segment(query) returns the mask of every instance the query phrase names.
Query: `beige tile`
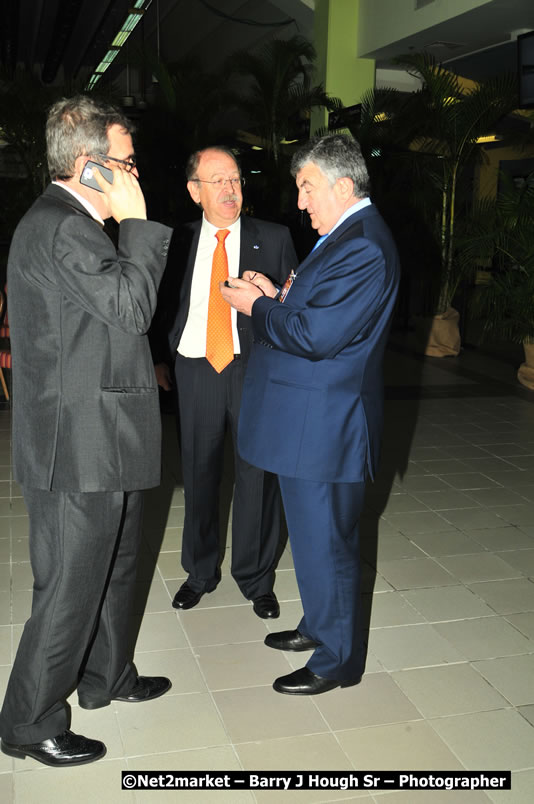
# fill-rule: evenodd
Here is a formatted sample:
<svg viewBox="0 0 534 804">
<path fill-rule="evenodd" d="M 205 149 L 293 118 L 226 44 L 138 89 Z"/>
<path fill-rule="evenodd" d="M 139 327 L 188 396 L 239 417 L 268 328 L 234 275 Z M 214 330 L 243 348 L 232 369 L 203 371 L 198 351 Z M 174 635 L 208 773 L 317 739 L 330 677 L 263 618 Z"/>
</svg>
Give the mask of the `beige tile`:
<svg viewBox="0 0 534 804">
<path fill-rule="evenodd" d="M 160 553 L 169 551 L 173 552 L 180 551 L 182 546 L 182 539 L 183 527 L 166 527 L 163 538 L 159 547 Z"/>
<path fill-rule="evenodd" d="M 452 475 L 447 475 L 446 478 L 447 482 L 454 488 L 467 491 L 472 490 L 493 488 L 498 486 L 497 482 L 482 474 L 475 472 Z"/>
<path fill-rule="evenodd" d="M 431 721 L 431 725 L 464 765 L 465 767 L 483 770 L 496 768 L 515 769 L 529 768 L 533 767 L 534 747 L 534 730 L 531 725 L 512 709 L 501 710 L 440 718 Z"/>
<path fill-rule="evenodd" d="M 152 753 L 158 754 L 191 748 L 203 748 L 226 744 L 230 742 L 209 693 L 199 693 L 183 695 L 169 694 L 142 705 L 138 705 L 116 703 L 116 708 L 126 756 Z"/>
<path fill-rule="evenodd" d="M 379 562 L 378 570 L 393 587 L 398 590 L 410 589 L 416 587 L 427 587 L 453 585 L 457 583 L 454 577 L 431 558 L 418 558 Z"/>
<path fill-rule="evenodd" d="M 509 525 L 502 527 L 483 529 L 479 529 L 475 531 L 465 530 L 466 535 L 471 536 L 484 547 L 489 550 L 502 550 L 528 548 L 533 546 L 533 541 L 531 537 L 515 526 Z"/>
<path fill-rule="evenodd" d="M 232 577 L 228 575 L 223 575 L 216 589 L 211 593 L 203 595 L 196 609 L 198 610 L 216 607 L 249 605 Z M 178 585 L 174 584 L 167 585 L 173 588 Z"/>
<path fill-rule="evenodd" d="M 430 725 L 422 721 L 371 727 L 336 732 L 340 745 L 357 768 L 389 770 L 449 770 L 462 769 L 462 765 L 440 737 L 434 732 Z"/>
<path fill-rule="evenodd" d="M 221 644 L 263 640 L 267 632 L 265 623 L 254 614 L 252 606 L 240 606 L 203 610 L 195 609 L 179 613 L 180 621 L 191 644 L 196 647 Z"/>
<path fill-rule="evenodd" d="M 452 525 L 463 530 L 468 529 L 475 529 L 499 527 L 503 525 L 503 521 L 495 511 L 482 508 L 471 508 L 469 509 L 463 509 L 442 511 L 441 515 Z"/>
<path fill-rule="evenodd" d="M 9 591 L 11 584 L 11 567 L 8 563 L 0 564 L 0 589 Z"/>
<path fill-rule="evenodd" d="M 229 746 L 218 746 L 211 748 L 184 750 L 184 751 L 134 757 L 127 760 L 128 770 L 151 771 L 171 770 L 175 773 L 182 771 L 237 771 L 241 769 L 233 749 Z M 253 804 L 255 800 L 252 793 L 244 790 L 211 790 L 207 793 L 194 789 L 187 789 L 172 790 L 167 789 L 163 794 L 165 801 L 177 802 L 175 804 L 202 804 L 202 799 L 217 804 Z M 155 791 L 135 791 L 135 802 L 154 800 Z"/>
<path fill-rule="evenodd" d="M 533 578 L 534 576 L 534 547 L 529 549 L 508 550 L 505 552 L 496 553 L 497 556 L 505 562 L 523 575 Z"/>
<path fill-rule="evenodd" d="M 28 513 L 23 499 L 22 497 L 12 498 L 11 505 L 11 515 L 15 517 L 27 517 Z"/>
<path fill-rule="evenodd" d="M 297 627 L 303 615 L 301 599 L 292 601 L 282 601 L 280 608 L 280 617 L 277 619 L 269 619 L 264 621 L 265 626 L 269 632 L 276 632 L 286 630 L 291 630 Z"/>
<path fill-rule="evenodd" d="M 0 628 L 0 665 L 11 665 L 11 652 L 12 630 L 10 625 L 2 625 Z"/>
<path fill-rule="evenodd" d="M 299 601 L 300 599 L 300 595 L 294 569 L 286 569 L 288 570 L 277 571 L 274 590 L 280 602 Z"/>
<path fill-rule="evenodd" d="M 413 534 L 412 539 L 419 549 L 431 556 L 437 557 L 446 555 L 479 554 L 484 551 L 484 547 L 476 541 L 458 530 L 449 530 L 444 532 L 419 534 Z"/>
<path fill-rule="evenodd" d="M 450 490 L 450 485 L 437 476 L 432 475 L 412 476 L 413 475 L 405 476 L 402 478 L 401 485 L 402 490 L 412 494 L 416 496 L 424 492 L 433 492 L 446 490 Z"/>
<path fill-rule="evenodd" d="M 459 585 L 455 586 L 439 587 L 432 589 L 419 589 L 403 591 L 402 596 L 430 622 L 435 622 L 476 617 L 490 616 L 494 614 L 493 610 L 486 604 L 471 590 Z"/>
<path fill-rule="evenodd" d="M 391 674 L 394 680 L 419 710 L 425 718 L 481 711 L 508 707 L 508 702 L 489 685 L 470 665 L 466 663 L 402 671 Z"/>
<path fill-rule="evenodd" d="M 142 614 L 145 612 L 153 613 L 158 612 L 167 612 L 172 610 L 171 598 L 167 589 L 162 579 L 157 574 L 151 582 L 143 581 L 136 583 L 134 606 L 133 610 L 135 614 Z"/>
<path fill-rule="evenodd" d="M 196 657 L 209 689 L 214 690 L 232 689 L 250 686 L 271 685 L 276 677 L 286 674 L 290 671 L 283 652 L 267 648 L 262 642 L 250 642 L 232 645 L 221 645 L 209 647 L 198 647 L 195 651 Z"/>
<path fill-rule="evenodd" d="M 165 580 L 174 579 L 185 580 L 187 574 L 186 574 L 181 565 L 181 552 L 179 551 L 160 552 L 158 559 L 157 564 L 160 573 Z M 180 584 L 176 582 L 175 587 L 176 592 Z"/>
<path fill-rule="evenodd" d="M 166 528 L 183 528 L 184 521 L 185 507 L 174 507 L 169 509 L 167 519 Z"/>
<path fill-rule="evenodd" d="M 11 542 L 10 538 L 5 538 L 0 538 L 0 564 L 9 563 L 11 559 Z M 0 518 L 0 536 L 4 535 L 5 531 L 2 527 L 2 521 Z"/>
<path fill-rule="evenodd" d="M 307 697 L 295 696 L 291 697 L 277 693 L 270 686 L 266 686 L 214 692 L 213 696 L 231 740 L 235 742 L 251 741 L 325 732 L 329 730 L 312 701 Z"/>
<path fill-rule="evenodd" d="M 515 580 L 504 580 L 492 582 L 468 584 L 470 588 L 484 600 L 499 614 L 523 613 L 529 611 L 534 611 L 534 583 L 526 579 L 519 579 Z"/>
<path fill-rule="evenodd" d="M 383 673 L 366 674 L 359 685 L 344 689 L 337 689 L 326 695 L 318 696 L 314 701 L 333 731 L 421 719 L 421 714 L 387 673 Z"/>
<path fill-rule="evenodd" d="M 132 627 L 138 634 L 136 644 L 136 654 L 148 651 L 155 651 L 167 649 L 176 649 L 188 647 L 188 643 L 183 629 L 177 614 L 173 609 L 167 612 L 147 613 L 142 616 L 138 615 L 133 619 Z"/>
<path fill-rule="evenodd" d="M 19 517 L 15 518 L 11 518 L 10 522 L 10 526 L 11 536 L 18 539 L 28 539 L 29 535 L 29 521 L 28 517 Z M 27 556 L 21 560 L 29 560 L 29 556 Z"/>
<path fill-rule="evenodd" d="M 475 490 L 470 493 L 473 498 L 482 505 L 490 508 L 496 506 L 503 506 L 515 504 L 521 504 L 525 500 L 517 493 L 508 488 L 496 488 L 492 489 Z"/>
<path fill-rule="evenodd" d="M 402 492 L 400 493 L 393 493 L 388 498 L 383 513 L 388 515 L 400 513 L 420 511 L 428 511 L 428 507 L 419 499 L 407 493 Z"/>
<path fill-rule="evenodd" d="M 125 769 L 124 759 L 104 759 L 85 766 L 57 769 L 40 766 L 38 771 L 14 773 L 15 802 L 39 802 L 39 804 L 56 804 L 65 800 L 66 795 L 85 804 L 115 804 L 119 801 L 131 804 L 135 801 L 133 793 L 121 789 L 121 771 Z M 34 768 L 39 764 L 33 760 L 28 760 Z M 22 761 L 17 761 L 18 765 L 22 766 Z"/>
<path fill-rule="evenodd" d="M 442 531 L 451 530 L 451 525 L 439 515 L 429 511 L 426 512 L 418 512 L 386 515 L 385 519 L 396 529 L 406 535 L 411 535 L 419 533 Z"/>
<path fill-rule="evenodd" d="M 452 509 L 471 508 L 475 508 L 479 507 L 479 503 L 470 496 L 460 491 L 448 488 L 440 491 L 422 492 L 418 492 L 415 496 L 431 510 L 436 511 L 442 511 Z"/>
<path fill-rule="evenodd" d="M 23 562 L 12 565 L 12 572 L 13 590 L 33 590 L 33 573 L 29 562 Z"/>
<path fill-rule="evenodd" d="M 502 519 L 512 525 L 521 527 L 524 526 L 530 526 L 534 520 L 534 503 L 524 503 L 526 504 L 504 506 L 493 509 Z"/>
<path fill-rule="evenodd" d="M 437 626 L 425 625 L 409 625 L 392 628 L 375 629 L 370 632 L 369 641 L 369 647 L 384 667 L 389 670 L 395 670 L 453 662 L 462 661 L 464 657 L 456 648 L 436 631 Z"/>
<path fill-rule="evenodd" d="M 72 730 L 76 733 L 85 735 L 93 739 L 101 740 L 106 746 L 107 750 L 106 759 L 116 759 L 124 757 L 124 749 L 114 702 L 109 706 L 96 710 L 85 710 L 79 707 L 76 692 L 69 701 L 72 707 Z"/>
<path fill-rule="evenodd" d="M 29 539 L 26 537 L 16 535 L 12 535 L 12 544 L 11 548 L 12 552 L 12 558 L 13 562 L 27 562 L 30 560 L 29 553 Z"/>
<path fill-rule="evenodd" d="M 370 626 L 373 628 L 397 625 L 404 625 L 424 622 L 424 618 L 419 612 L 406 602 L 399 592 L 392 591 L 374 594 L 372 598 Z"/>
<path fill-rule="evenodd" d="M 534 641 L 534 612 L 527 612 L 526 613 L 510 614 L 504 618 L 523 634 L 531 640 Z"/>
<path fill-rule="evenodd" d="M 434 789 L 427 795 L 432 797 L 429 804 L 450 804 L 454 802 L 458 804 L 466 804 L 466 796 L 468 796 L 468 804 L 486 804 L 492 800 L 482 791 L 469 791 L 467 794 L 465 790 L 444 790 Z M 379 793 L 375 793 L 375 801 L 381 804 L 414 804 L 414 799 L 419 800 L 424 793 L 421 791 L 414 792 L 414 790 L 398 790 L 393 792 Z"/>
<path fill-rule="evenodd" d="M 517 707 L 517 711 L 529 722 L 534 726 L 534 705 L 525 706 Z"/>
<path fill-rule="evenodd" d="M 241 743 L 235 747 L 244 769 L 252 770 L 276 771 L 280 769 L 297 772 L 309 770 L 318 771 L 326 771 L 330 770 L 349 771 L 353 770 L 352 765 L 332 734 L 316 734 L 296 737 Z M 295 790 L 288 790 L 278 794 L 273 791 L 255 790 L 256 801 L 268 804 L 274 800 L 312 804 L 325 801 L 325 797 L 345 801 L 354 796 L 355 791 Z"/>
<path fill-rule="evenodd" d="M 477 581 L 498 580 L 517 577 L 520 573 L 504 561 L 493 554 L 487 553 L 478 553 L 474 555 L 452 556 L 444 556 L 437 558 L 438 562 L 442 566 L 456 578 L 464 583 L 470 584 Z"/>
<path fill-rule="evenodd" d="M 381 561 L 393 560 L 398 559 L 424 557 L 423 553 L 415 544 L 400 533 L 396 533 L 388 536 L 381 536 L 378 540 L 377 551 L 378 559 Z M 361 554 L 366 555 L 365 547 Z M 371 556 L 373 558 L 374 552 Z"/>
<path fill-rule="evenodd" d="M 168 677 L 173 685 L 171 694 L 180 694 L 206 691 L 206 686 L 191 650 L 187 649 L 152 651 L 135 655 L 136 666 L 141 675 L 155 676 L 159 675 Z"/>
<path fill-rule="evenodd" d="M 12 773 L 2 773 L 0 776 L 0 800 L 5 804 L 11 804 L 15 801 L 14 796 L 14 781 Z"/>
<path fill-rule="evenodd" d="M 532 648 L 532 642 L 527 639 L 502 618 L 497 616 L 442 623 L 438 623 L 433 626 L 439 634 L 459 651 L 463 656 L 471 661 L 502 656 L 528 653 Z"/>
<path fill-rule="evenodd" d="M 534 653 L 531 654 L 498 658 L 474 663 L 473 667 L 508 700 L 514 706 L 534 704 Z"/>
<path fill-rule="evenodd" d="M 532 792 L 534 789 L 534 770 L 527 770 L 525 771 L 517 771 L 512 773 L 512 791 L 508 793 L 501 793 L 488 791 L 488 795 L 490 800 L 498 803 L 503 802 L 507 804 L 530 804 L 532 797 Z"/>
<path fill-rule="evenodd" d="M 31 613 L 32 591 L 26 591 L 14 590 L 12 596 L 12 619 L 13 623 L 22 624 L 29 618 Z"/>
</svg>

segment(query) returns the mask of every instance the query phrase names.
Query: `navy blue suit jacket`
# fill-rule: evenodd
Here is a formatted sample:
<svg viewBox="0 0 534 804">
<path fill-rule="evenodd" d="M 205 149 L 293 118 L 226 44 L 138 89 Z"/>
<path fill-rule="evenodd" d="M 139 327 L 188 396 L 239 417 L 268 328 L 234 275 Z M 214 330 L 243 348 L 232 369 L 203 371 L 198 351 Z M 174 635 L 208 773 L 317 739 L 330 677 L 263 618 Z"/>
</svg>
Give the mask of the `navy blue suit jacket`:
<svg viewBox="0 0 534 804">
<path fill-rule="evenodd" d="M 241 456 L 250 463 L 279 475 L 326 482 L 359 482 L 374 474 L 379 452 L 383 412 L 383 356 L 399 283 L 399 265 L 397 251 L 390 232 L 376 208 L 372 204 L 351 215 L 314 251 L 298 267 L 297 276 L 283 304 L 264 296 L 254 303 L 252 313 L 254 342 L 246 374 L 240 413 L 238 446 Z"/>
</svg>

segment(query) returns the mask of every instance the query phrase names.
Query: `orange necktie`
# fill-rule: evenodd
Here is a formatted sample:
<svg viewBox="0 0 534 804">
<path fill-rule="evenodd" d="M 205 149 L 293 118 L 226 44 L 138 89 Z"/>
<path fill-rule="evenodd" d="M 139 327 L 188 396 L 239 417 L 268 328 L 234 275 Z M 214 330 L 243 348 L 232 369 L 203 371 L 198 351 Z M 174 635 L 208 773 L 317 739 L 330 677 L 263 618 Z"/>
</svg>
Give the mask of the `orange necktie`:
<svg viewBox="0 0 534 804">
<path fill-rule="evenodd" d="M 231 307 L 223 298 L 220 292 L 219 283 L 228 279 L 228 262 L 224 241 L 229 233 L 229 229 L 223 229 L 216 232 L 217 244 L 213 256 L 208 313 L 206 347 L 206 357 L 218 374 L 233 360 L 234 354 L 231 320 Z"/>
</svg>

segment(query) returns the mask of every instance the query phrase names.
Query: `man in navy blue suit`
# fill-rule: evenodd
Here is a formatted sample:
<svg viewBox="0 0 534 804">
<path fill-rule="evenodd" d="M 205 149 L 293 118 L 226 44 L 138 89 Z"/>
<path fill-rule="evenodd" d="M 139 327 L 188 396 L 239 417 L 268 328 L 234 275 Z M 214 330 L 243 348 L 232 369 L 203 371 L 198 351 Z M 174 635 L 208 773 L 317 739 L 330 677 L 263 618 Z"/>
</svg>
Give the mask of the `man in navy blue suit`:
<svg viewBox="0 0 534 804">
<path fill-rule="evenodd" d="M 306 666 L 275 680 L 273 689 L 284 694 L 311 695 L 359 682 L 365 659 L 360 620 L 359 522 L 367 477 L 373 478 L 378 460 L 383 414 L 383 356 L 399 283 L 398 255 L 390 231 L 369 198 L 369 176 L 357 141 L 346 135 L 331 135 L 312 140 L 293 156 L 292 173 L 296 179 L 299 209 L 307 211 L 320 237 L 313 250 L 279 290 L 265 276 L 246 271 L 242 279 L 230 280 L 234 288 L 221 286 L 222 295 L 236 310 L 251 316 L 254 338 L 241 403 L 238 445 L 241 456 L 251 464 L 278 473 L 304 615 L 296 630 L 268 634 L 264 643 L 275 649 L 313 652 Z"/>
</svg>

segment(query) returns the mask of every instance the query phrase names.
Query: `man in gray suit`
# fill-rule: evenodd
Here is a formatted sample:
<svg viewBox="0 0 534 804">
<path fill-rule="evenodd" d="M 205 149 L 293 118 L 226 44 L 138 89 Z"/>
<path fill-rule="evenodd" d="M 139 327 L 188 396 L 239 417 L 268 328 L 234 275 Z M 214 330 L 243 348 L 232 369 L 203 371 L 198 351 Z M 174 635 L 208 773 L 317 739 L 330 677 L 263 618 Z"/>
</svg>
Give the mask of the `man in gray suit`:
<svg viewBox="0 0 534 804">
<path fill-rule="evenodd" d="M 160 483 L 160 423 L 156 382 L 146 335 L 156 304 L 158 286 L 165 266 L 171 230 L 147 219 L 144 198 L 138 182 L 129 121 L 118 110 L 82 95 L 56 103 L 49 112 L 47 127 L 47 156 L 52 183 L 19 223 L 12 240 L 8 266 L 13 374 L 13 447 L 14 479 L 21 484 L 30 522 L 30 554 L 34 579 L 32 613 L 24 628 L 0 717 L 1 748 L 6 755 L 22 758 L 29 756 L 52 767 L 75 765 L 100 759 L 107 751 L 103 743 L 70 732 L 67 697 L 76 687 L 81 708 L 94 709 L 109 705 L 111 701 L 142 702 L 162 695 L 172 686 L 167 678 L 139 676 L 128 652 L 128 629 L 141 533 L 142 491 Z M 99 190 L 79 182 L 90 159 L 112 170 L 113 182 L 109 184 L 95 167 L 92 173 Z M 121 225 L 117 250 L 103 230 L 104 219 L 112 217 Z"/>
</svg>

